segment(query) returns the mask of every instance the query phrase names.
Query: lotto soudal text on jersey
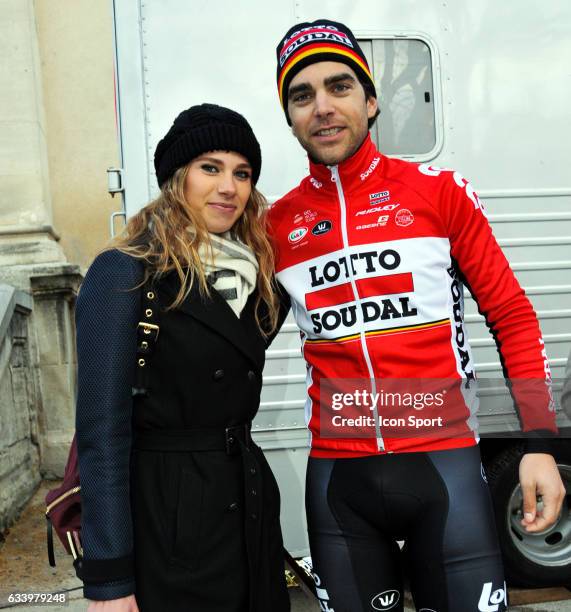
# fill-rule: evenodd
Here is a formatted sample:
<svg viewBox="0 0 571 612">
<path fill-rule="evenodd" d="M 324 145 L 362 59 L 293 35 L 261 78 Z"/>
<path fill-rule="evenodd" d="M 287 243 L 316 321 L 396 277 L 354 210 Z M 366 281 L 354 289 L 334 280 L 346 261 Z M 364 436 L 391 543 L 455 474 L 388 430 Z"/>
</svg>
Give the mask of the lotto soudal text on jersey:
<svg viewBox="0 0 571 612">
<path fill-rule="evenodd" d="M 466 398 L 464 431 L 450 439 L 382 439 L 330 439 L 322 434 L 320 407 L 320 380 L 327 379 L 423 378 L 472 380 L 475 376 L 473 358 L 464 318 L 464 280 L 494 333 L 509 379 L 537 378 L 545 382 L 545 393 L 534 393 L 533 401 L 514 388 L 515 400 L 524 429 L 555 429 L 548 381 L 549 370 L 535 313 L 514 276 L 490 229 L 482 203 L 468 181 L 455 171 L 388 158 L 380 154 L 369 137 L 350 159 L 331 167 L 310 162 L 310 177 L 272 206 L 269 213 L 270 229 L 277 251 L 276 276 L 290 296 L 296 322 L 302 332 L 303 354 L 307 363 L 307 394 L 306 414 L 312 435 L 312 455 L 318 457 L 351 457 L 387 451 L 434 450 L 474 445 L 478 439 L 470 416 L 478 406 Z M 309 209 L 312 213 L 311 225 L 302 233 L 297 222 Z M 378 206 L 382 211 L 366 212 Z"/>
</svg>

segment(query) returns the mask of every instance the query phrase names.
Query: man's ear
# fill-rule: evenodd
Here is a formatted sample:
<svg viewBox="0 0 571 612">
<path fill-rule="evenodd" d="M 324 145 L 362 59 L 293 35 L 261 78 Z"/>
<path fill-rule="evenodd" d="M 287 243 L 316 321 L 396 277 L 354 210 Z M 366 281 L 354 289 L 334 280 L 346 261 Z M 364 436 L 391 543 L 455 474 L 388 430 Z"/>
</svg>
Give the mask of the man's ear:
<svg viewBox="0 0 571 612">
<path fill-rule="evenodd" d="M 377 113 L 378 105 L 377 100 L 374 96 L 369 96 L 366 101 L 367 107 L 367 115 L 369 119 L 370 119 L 375 116 L 376 111 Z"/>
</svg>

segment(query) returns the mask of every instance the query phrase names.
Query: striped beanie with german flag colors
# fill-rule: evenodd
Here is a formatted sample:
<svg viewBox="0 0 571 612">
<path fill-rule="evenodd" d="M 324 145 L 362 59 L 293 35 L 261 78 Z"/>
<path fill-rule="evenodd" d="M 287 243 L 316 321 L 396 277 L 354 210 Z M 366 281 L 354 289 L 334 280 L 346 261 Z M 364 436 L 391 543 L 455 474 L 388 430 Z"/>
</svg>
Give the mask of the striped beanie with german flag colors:
<svg viewBox="0 0 571 612">
<path fill-rule="evenodd" d="M 277 80 L 280 102 L 285 113 L 288 124 L 292 125 L 287 111 L 288 101 L 288 92 L 289 86 L 294 76 L 307 66 L 317 62 L 326 61 L 342 62 L 352 68 L 360 80 L 369 83 L 376 97 L 375 87 L 368 63 L 362 50 L 350 29 L 342 23 L 321 19 L 311 22 L 300 23 L 290 28 L 276 49 L 277 57 Z"/>
</svg>

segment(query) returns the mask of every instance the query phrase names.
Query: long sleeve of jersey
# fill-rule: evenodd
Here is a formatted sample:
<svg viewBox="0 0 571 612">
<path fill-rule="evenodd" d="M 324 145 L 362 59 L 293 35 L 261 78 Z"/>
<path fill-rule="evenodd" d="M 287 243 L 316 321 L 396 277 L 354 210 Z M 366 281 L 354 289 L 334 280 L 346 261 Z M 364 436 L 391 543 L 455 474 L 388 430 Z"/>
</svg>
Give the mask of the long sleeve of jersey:
<svg viewBox="0 0 571 612">
<path fill-rule="evenodd" d="M 444 172 L 446 179 L 441 182 L 441 193 L 438 201 L 451 245 L 451 255 L 456 262 L 461 276 L 472 294 L 496 341 L 504 370 L 520 419 L 522 430 L 530 438 L 540 432 L 556 432 L 554 405 L 551 391 L 549 366 L 536 314 L 524 291 L 519 284 L 493 234 L 484 212 L 483 205 L 469 183 L 457 172 Z M 540 445 L 530 441 L 529 450 L 543 450 Z"/>
</svg>

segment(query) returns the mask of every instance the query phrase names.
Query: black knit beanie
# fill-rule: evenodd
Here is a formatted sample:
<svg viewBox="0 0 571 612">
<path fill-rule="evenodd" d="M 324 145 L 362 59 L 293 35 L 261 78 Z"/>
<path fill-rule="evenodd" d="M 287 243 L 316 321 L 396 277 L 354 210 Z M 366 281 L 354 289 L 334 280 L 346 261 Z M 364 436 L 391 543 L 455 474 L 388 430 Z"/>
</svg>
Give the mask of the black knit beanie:
<svg viewBox="0 0 571 612">
<path fill-rule="evenodd" d="M 167 133 L 158 144 L 155 151 L 154 164 L 159 187 L 180 168 L 186 165 L 198 156 L 206 152 L 219 150 L 236 152 L 244 156 L 252 166 L 252 181 L 255 185 L 261 172 L 261 152 L 259 144 L 247 120 L 240 114 L 230 109 L 212 104 L 203 103 L 192 107 L 180 113 Z"/>
</svg>

